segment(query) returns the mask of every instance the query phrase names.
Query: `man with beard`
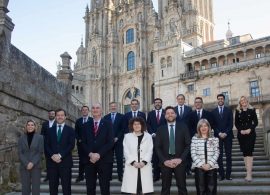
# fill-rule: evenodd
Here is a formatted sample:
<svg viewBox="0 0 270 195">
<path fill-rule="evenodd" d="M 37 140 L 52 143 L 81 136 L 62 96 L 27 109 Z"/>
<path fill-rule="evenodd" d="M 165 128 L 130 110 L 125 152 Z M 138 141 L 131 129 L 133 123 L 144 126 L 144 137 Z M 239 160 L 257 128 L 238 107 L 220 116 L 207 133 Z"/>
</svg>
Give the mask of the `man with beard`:
<svg viewBox="0 0 270 195">
<path fill-rule="evenodd" d="M 172 173 L 174 173 L 178 190 L 178 195 L 187 195 L 186 180 L 186 175 L 185 171 L 186 167 L 186 159 L 188 152 L 189 154 L 191 140 L 190 139 L 189 131 L 185 123 L 176 121 L 176 115 L 174 107 L 170 106 L 165 108 L 165 116 L 167 124 L 162 126 L 158 128 L 156 135 L 155 146 L 157 155 L 158 155 L 161 167 L 161 172 L 162 184 L 161 195 L 166 195 L 170 194 L 170 190 L 172 178 Z"/>
<path fill-rule="evenodd" d="M 43 135 L 44 139 L 44 144 L 45 144 L 46 135 L 47 135 L 49 128 L 50 128 L 56 124 L 55 119 L 55 111 L 53 110 L 49 110 L 48 113 L 48 118 L 49 120 L 44 122 L 42 125 L 41 131 L 41 135 Z M 48 163 L 48 159 L 50 158 L 46 153 L 45 149 L 45 145 L 44 147 L 44 152 L 46 160 L 46 170 L 45 170 L 46 172 L 46 176 L 43 181 L 45 182 L 48 181 L 48 173 L 47 168 L 48 164 L 47 163 Z"/>
<path fill-rule="evenodd" d="M 159 127 L 166 124 L 165 113 L 164 109 L 162 109 L 162 99 L 158 98 L 155 98 L 153 104 L 154 102 L 154 107 L 155 109 L 149 112 L 147 116 L 147 127 L 148 133 L 152 135 L 153 140 L 153 144 L 155 142 L 155 138 L 157 130 Z M 158 157 L 154 149 L 152 158 L 153 168 L 153 178 L 154 182 L 158 181 L 160 178 L 160 170 Z"/>
<path fill-rule="evenodd" d="M 215 122 L 214 132 L 214 136 L 219 138 L 219 145 L 220 153 L 218 161 L 219 169 L 218 168 L 220 179 L 220 180 L 224 180 L 226 177 L 226 180 L 232 180 L 231 175 L 232 157 L 231 159 L 232 144 L 232 140 L 234 137 L 232 130 L 233 126 L 233 114 L 230 108 L 224 106 L 225 97 L 222 93 L 217 95 L 218 105 L 212 112 Z M 225 148 L 226 160 L 226 175 L 224 174 L 223 157 L 223 147 Z"/>
</svg>

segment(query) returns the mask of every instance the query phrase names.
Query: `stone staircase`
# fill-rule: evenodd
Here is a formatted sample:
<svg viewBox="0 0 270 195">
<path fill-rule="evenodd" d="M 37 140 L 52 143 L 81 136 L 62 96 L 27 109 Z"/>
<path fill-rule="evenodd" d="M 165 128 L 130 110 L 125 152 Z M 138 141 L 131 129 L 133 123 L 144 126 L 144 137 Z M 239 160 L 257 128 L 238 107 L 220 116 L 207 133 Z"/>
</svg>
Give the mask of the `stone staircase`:
<svg viewBox="0 0 270 195">
<path fill-rule="evenodd" d="M 238 194 L 251 195 L 270 195 L 270 161 L 265 154 L 263 146 L 263 135 L 261 129 L 257 129 L 257 138 L 255 146 L 254 159 L 253 178 L 253 182 L 248 182 L 244 181 L 245 173 L 243 158 L 241 153 L 239 149 L 237 138 L 233 139 L 232 160 L 232 176 L 233 180 L 231 181 L 223 180 L 225 181 L 218 182 L 218 195 L 234 195 Z M 75 165 L 72 170 L 72 195 L 79 195 L 86 194 L 86 187 L 85 180 L 79 183 L 75 183 L 75 180 L 78 174 L 78 157 L 74 157 L 74 163 Z M 111 182 L 111 195 L 120 195 L 121 183 L 117 179 L 116 167 L 114 164 L 113 173 L 113 179 Z M 193 195 L 196 194 L 194 176 L 189 176 L 187 179 L 187 186 L 189 195 Z M 44 183 L 44 181 L 41 186 L 42 195 L 49 194 L 49 189 L 48 182 Z M 161 181 L 155 183 L 155 195 L 160 194 L 161 186 Z M 175 183 L 173 179 L 171 191 L 171 195 L 177 195 L 177 189 Z M 99 188 L 97 185 L 97 194 L 100 194 Z M 46 173 L 42 173 L 42 181 L 45 174 Z M 11 195 L 15 195 L 15 193 Z"/>
</svg>

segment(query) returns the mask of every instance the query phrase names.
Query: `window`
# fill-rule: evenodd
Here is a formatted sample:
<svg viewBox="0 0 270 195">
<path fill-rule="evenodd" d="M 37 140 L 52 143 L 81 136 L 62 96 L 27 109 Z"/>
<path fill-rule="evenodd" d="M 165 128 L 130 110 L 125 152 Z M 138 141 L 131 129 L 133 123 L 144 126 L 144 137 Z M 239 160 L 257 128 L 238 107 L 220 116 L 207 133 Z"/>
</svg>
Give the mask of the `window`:
<svg viewBox="0 0 270 195">
<path fill-rule="evenodd" d="M 202 65 L 201 68 L 201 70 L 205 70 L 206 69 L 205 65 Z"/>
<path fill-rule="evenodd" d="M 251 81 L 250 84 L 250 89 L 251 95 L 252 97 L 256 97 L 260 96 L 260 91 L 258 81 L 257 80 L 255 81 Z"/>
<path fill-rule="evenodd" d="M 128 44 L 134 42 L 134 29 L 129 29 L 128 31 L 127 29 L 126 36 L 126 44 Z"/>
<path fill-rule="evenodd" d="M 203 90 L 203 96 L 210 96 L 210 88 L 206 88 L 204 89 Z"/>
<path fill-rule="evenodd" d="M 225 91 L 221 93 L 225 96 L 225 100 L 224 104 L 228 106 L 229 104 L 229 95 L 228 91 Z"/>
<path fill-rule="evenodd" d="M 134 52 L 130 51 L 127 56 L 127 71 L 130 71 L 135 69 L 135 56 Z"/>
<path fill-rule="evenodd" d="M 188 92 L 190 93 L 194 92 L 194 84 L 190 84 L 186 87 L 188 88 Z"/>
<path fill-rule="evenodd" d="M 258 59 L 256 58 L 261 58 L 261 53 L 256 53 L 255 58 Z"/>
<path fill-rule="evenodd" d="M 215 62 L 214 61 L 211 65 L 212 69 L 213 68 L 217 67 L 217 63 Z"/>
</svg>

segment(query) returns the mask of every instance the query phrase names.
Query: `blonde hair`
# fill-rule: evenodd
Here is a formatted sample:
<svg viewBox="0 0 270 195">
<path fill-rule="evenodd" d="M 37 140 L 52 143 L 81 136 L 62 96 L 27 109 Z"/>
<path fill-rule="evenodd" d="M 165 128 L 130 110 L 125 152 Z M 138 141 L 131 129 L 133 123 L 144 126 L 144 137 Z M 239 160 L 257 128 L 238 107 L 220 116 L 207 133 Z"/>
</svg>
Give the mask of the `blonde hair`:
<svg viewBox="0 0 270 195">
<path fill-rule="evenodd" d="M 240 101 L 242 101 L 240 100 L 244 98 L 247 102 L 248 106 L 246 107 L 249 109 L 253 109 L 253 108 L 249 103 L 248 98 L 245 96 L 241 96 L 238 101 L 238 104 L 236 109 L 240 112 L 241 112 L 242 107 Z"/>
<path fill-rule="evenodd" d="M 34 124 L 35 128 L 36 129 L 34 129 L 36 133 L 37 129 L 37 125 L 36 122 L 32 119 L 31 119 L 27 120 L 27 122 L 25 124 L 24 132 L 27 133 L 27 127 L 28 123 L 32 122 Z"/>
<path fill-rule="evenodd" d="M 211 126 L 207 119 L 200 119 L 197 125 L 197 135 L 195 135 L 199 138 L 202 138 L 202 134 L 201 134 L 200 129 L 204 123 L 205 124 L 208 126 L 208 138 L 211 137 L 212 137 L 211 130 Z"/>
</svg>

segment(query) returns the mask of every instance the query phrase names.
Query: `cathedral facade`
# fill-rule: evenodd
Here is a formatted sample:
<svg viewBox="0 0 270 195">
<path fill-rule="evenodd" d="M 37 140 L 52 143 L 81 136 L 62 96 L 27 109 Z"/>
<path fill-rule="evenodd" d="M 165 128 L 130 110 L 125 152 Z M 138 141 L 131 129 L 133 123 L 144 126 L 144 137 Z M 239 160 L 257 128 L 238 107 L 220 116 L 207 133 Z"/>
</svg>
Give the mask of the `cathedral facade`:
<svg viewBox="0 0 270 195">
<path fill-rule="evenodd" d="M 136 98 L 141 102 L 141 111 L 149 111 L 152 107 L 152 102 L 155 97 L 161 97 L 164 101 L 164 105 L 174 105 L 176 96 L 180 93 L 185 94 L 188 104 L 193 105 L 194 97 L 202 96 L 207 107 L 213 107 L 218 93 L 224 93 L 227 98 L 227 104 L 236 105 L 238 98 L 242 95 L 248 96 L 250 100 L 258 107 L 259 114 L 270 99 L 269 79 L 270 49 L 270 36 L 254 40 L 251 35 L 233 36 L 229 28 L 226 40 L 214 40 L 214 28 L 212 0 L 159 0 L 158 12 L 155 11 L 151 0 L 91 0 L 90 8 L 86 8 L 84 19 L 85 23 L 85 40 L 77 51 L 77 62 L 74 66 L 72 87 L 73 101 L 79 105 L 83 104 L 90 105 L 96 102 L 100 102 L 107 113 L 109 102 L 113 101 L 118 102 L 122 112 L 128 111 L 131 99 Z"/>
</svg>

